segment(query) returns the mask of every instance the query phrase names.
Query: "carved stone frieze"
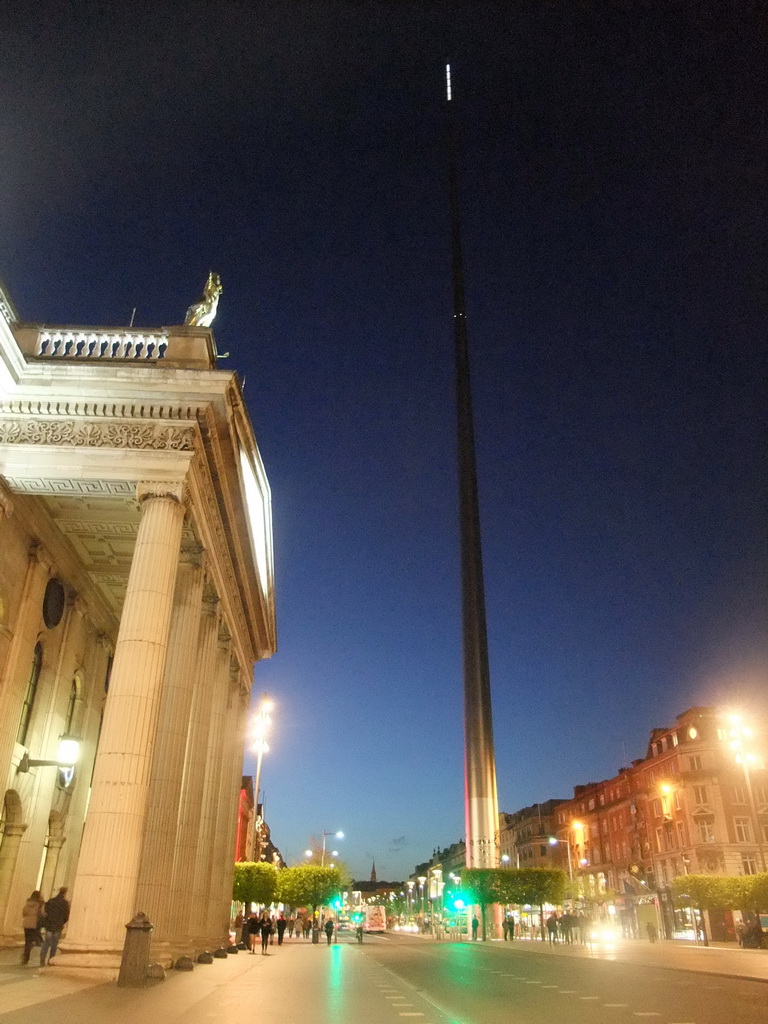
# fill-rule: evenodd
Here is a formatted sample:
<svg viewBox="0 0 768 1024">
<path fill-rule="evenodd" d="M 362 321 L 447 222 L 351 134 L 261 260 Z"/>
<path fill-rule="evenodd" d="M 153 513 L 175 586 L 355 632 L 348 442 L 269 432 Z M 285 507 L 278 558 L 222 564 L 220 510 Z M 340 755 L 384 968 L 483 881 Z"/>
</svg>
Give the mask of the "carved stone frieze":
<svg viewBox="0 0 768 1024">
<path fill-rule="evenodd" d="M 195 450 L 195 432 L 194 427 L 142 422 L 136 423 L 97 421 L 82 421 L 47 419 L 22 419 L 5 417 L 0 419 L 0 444 L 23 444 L 86 447 L 100 447 L 178 451 Z"/>
</svg>

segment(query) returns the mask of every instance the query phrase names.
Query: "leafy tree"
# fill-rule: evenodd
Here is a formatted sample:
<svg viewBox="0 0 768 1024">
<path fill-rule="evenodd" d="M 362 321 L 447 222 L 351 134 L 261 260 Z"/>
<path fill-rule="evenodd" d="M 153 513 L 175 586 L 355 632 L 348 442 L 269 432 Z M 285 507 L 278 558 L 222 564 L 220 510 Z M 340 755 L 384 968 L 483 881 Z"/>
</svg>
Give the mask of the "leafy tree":
<svg viewBox="0 0 768 1024">
<path fill-rule="evenodd" d="M 233 889 L 233 898 L 236 902 L 247 903 L 271 904 L 275 899 L 277 892 L 278 872 L 274 865 L 262 862 L 237 862 L 235 866 Z"/>
<path fill-rule="evenodd" d="M 535 868 L 524 868 L 522 869 L 499 869 L 498 893 L 500 901 L 522 906 L 526 905 L 539 906 L 540 910 L 541 934 L 542 942 L 545 938 L 543 908 L 545 904 L 557 905 L 563 902 L 567 881 L 565 873 L 559 869 Z"/>
<path fill-rule="evenodd" d="M 278 894 L 280 900 L 291 907 L 309 906 L 314 909 L 329 902 L 342 888 L 340 871 L 336 868 L 322 867 L 310 864 L 303 864 L 280 871 Z"/>
<path fill-rule="evenodd" d="M 482 940 L 486 941 L 487 936 L 486 925 L 486 907 L 499 902 L 499 869 L 466 869 L 461 870 L 461 885 L 472 897 L 474 902 L 481 906 Z"/>
</svg>

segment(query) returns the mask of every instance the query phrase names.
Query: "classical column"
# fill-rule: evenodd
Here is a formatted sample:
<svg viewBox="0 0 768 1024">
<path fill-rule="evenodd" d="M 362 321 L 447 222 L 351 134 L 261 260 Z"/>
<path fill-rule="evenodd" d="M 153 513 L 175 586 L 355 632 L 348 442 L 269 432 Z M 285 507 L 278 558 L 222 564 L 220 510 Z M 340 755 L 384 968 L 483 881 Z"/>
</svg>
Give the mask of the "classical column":
<svg viewBox="0 0 768 1024">
<path fill-rule="evenodd" d="M 14 874 L 22 837 L 26 828 L 25 824 L 5 821 L 2 839 L 0 846 L 0 893 L 8 893 Z"/>
<path fill-rule="evenodd" d="M 13 633 L 0 686 L 0 777 L 4 782 L 11 764 L 20 718 L 25 689 L 29 677 L 35 645 L 42 621 L 42 604 L 51 569 L 51 561 L 41 545 L 34 543 L 30 546 L 28 563 L 17 612 L 13 625 Z M 0 902 L 4 896 L 4 891 L 0 887 Z"/>
<path fill-rule="evenodd" d="M 158 727 L 151 773 L 149 805 L 140 865 L 136 907 L 146 913 L 154 925 L 153 942 L 170 940 L 171 889 L 186 745 L 192 708 L 203 585 L 202 550 L 197 550 L 183 553 L 178 571 L 164 683 L 160 704 Z"/>
<path fill-rule="evenodd" d="M 69 950 L 120 951 L 125 938 L 124 925 L 136 914 L 136 892 L 162 683 L 164 674 L 174 590 L 183 524 L 182 483 L 141 483 L 137 489 L 141 517 L 120 624 L 81 851 L 72 898 L 72 911 L 66 945 Z"/>
<path fill-rule="evenodd" d="M 232 752 L 228 805 L 225 810 L 226 832 L 224 871 L 222 882 L 222 905 L 226 912 L 231 905 L 238 821 L 238 812 L 243 769 L 243 761 L 248 713 L 250 708 L 250 692 L 238 675 L 233 696 L 234 708 L 234 732 L 229 735 Z"/>
<path fill-rule="evenodd" d="M 171 904 L 169 929 L 175 948 L 183 950 L 192 944 L 192 936 L 190 930 L 191 896 L 204 785 L 208 737 L 213 696 L 218 636 L 218 598 L 209 591 L 204 592 L 196 653 L 196 670 L 191 716 L 187 741 L 181 796 L 179 805 L 177 837 L 171 884 Z"/>
<path fill-rule="evenodd" d="M 212 684 L 213 693 L 206 756 L 205 779 L 197 840 L 192 898 L 191 933 L 195 940 L 206 943 L 220 936 L 212 936 L 207 932 L 210 895 L 216 878 L 220 884 L 221 876 L 217 874 L 214 853 L 216 842 L 217 811 L 222 770 L 224 735 L 224 721 L 227 708 L 227 691 L 229 676 L 230 634 L 223 623 L 218 639 L 215 669 Z"/>
<path fill-rule="evenodd" d="M 44 865 L 40 886 L 40 890 L 46 899 L 56 894 L 56 877 L 61 849 L 66 840 L 62 835 L 49 835 L 46 844 L 46 849 Z"/>
<path fill-rule="evenodd" d="M 218 791 L 214 835 L 213 860 L 209 898 L 207 933 L 214 939 L 217 935 L 222 940 L 228 936 L 229 913 L 232 895 L 232 866 L 234 862 L 234 849 L 229 846 L 232 835 L 232 821 L 236 824 L 237 804 L 233 802 L 233 794 L 239 797 L 239 782 L 235 788 L 234 771 L 236 765 L 242 777 L 242 760 L 243 746 L 239 736 L 240 701 L 239 665 L 230 663 L 223 734 L 222 760 Z"/>
</svg>

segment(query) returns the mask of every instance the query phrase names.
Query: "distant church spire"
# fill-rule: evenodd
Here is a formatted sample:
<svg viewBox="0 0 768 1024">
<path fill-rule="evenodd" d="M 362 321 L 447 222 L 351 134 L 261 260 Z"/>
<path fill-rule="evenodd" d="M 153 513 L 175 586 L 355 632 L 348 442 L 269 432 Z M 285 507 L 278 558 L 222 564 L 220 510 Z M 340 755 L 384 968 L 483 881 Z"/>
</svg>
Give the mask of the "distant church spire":
<svg viewBox="0 0 768 1024">
<path fill-rule="evenodd" d="M 376 872 L 375 859 L 372 863 L 372 867 L 370 879 L 371 883 L 377 883 L 377 876 Z"/>
</svg>

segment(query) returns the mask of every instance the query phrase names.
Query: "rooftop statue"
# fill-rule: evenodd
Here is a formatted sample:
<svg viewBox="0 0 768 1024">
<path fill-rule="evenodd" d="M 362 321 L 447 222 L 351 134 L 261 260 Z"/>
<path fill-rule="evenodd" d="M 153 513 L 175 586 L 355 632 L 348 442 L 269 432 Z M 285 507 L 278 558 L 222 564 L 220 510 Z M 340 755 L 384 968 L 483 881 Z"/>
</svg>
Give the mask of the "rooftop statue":
<svg viewBox="0 0 768 1024">
<path fill-rule="evenodd" d="M 209 327 L 215 318 L 219 299 L 223 289 L 218 274 L 210 271 L 203 293 L 203 297 L 201 301 L 190 306 L 187 311 L 184 323 L 189 326 Z"/>
</svg>

